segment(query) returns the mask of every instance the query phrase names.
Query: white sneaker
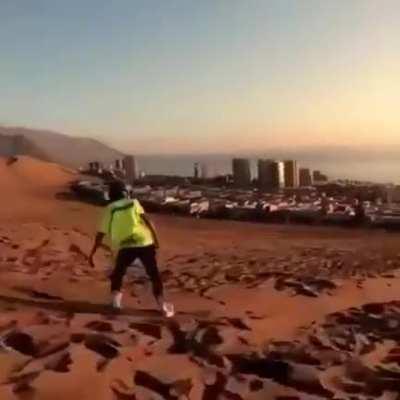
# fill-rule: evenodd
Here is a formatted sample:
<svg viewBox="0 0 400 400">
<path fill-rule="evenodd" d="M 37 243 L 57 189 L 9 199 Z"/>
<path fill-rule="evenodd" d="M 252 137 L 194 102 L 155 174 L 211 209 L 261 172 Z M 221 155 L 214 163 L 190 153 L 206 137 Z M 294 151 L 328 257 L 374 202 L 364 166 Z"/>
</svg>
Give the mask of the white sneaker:
<svg viewBox="0 0 400 400">
<path fill-rule="evenodd" d="M 121 309 L 122 307 L 122 292 L 118 291 L 116 291 L 112 293 L 113 297 L 112 298 L 112 307 L 115 309 Z"/>
<path fill-rule="evenodd" d="M 164 302 L 162 304 L 162 310 L 164 314 L 167 318 L 170 318 L 174 316 L 175 314 L 174 306 L 172 303 Z"/>
</svg>

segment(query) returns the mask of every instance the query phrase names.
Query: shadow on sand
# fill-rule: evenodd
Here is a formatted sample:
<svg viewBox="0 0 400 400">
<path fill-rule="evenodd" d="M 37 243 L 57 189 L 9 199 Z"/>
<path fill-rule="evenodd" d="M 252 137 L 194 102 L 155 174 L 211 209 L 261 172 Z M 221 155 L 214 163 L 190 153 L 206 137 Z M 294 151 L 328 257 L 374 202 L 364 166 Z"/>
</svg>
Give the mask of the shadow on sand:
<svg viewBox="0 0 400 400">
<path fill-rule="evenodd" d="M 119 315 L 123 315 L 135 317 L 158 318 L 163 317 L 157 309 L 136 309 L 127 307 L 117 311 L 113 309 L 110 305 L 92 303 L 84 301 L 74 301 L 70 300 L 58 301 L 38 301 L 30 299 L 26 299 L 10 296 L 0 295 L 0 302 L 6 303 L 8 305 L 15 305 L 45 309 L 51 311 L 55 311 L 68 313 L 87 314 Z M 209 315 L 209 311 L 205 311 L 184 312 L 179 312 L 176 314 L 182 316 L 189 315 L 199 317 L 206 317 Z"/>
</svg>

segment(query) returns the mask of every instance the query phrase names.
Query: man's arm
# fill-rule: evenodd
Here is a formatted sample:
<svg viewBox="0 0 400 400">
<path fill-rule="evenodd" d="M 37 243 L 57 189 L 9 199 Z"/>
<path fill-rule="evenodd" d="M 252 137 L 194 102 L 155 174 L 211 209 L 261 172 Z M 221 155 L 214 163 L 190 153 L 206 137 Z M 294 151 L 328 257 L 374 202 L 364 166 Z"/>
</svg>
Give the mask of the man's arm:
<svg viewBox="0 0 400 400">
<path fill-rule="evenodd" d="M 94 256 L 96 252 L 101 245 L 103 241 L 104 238 L 110 230 L 111 217 L 111 213 L 109 207 L 106 207 L 103 212 L 103 213 L 98 231 L 95 237 L 94 245 L 93 246 L 92 250 L 89 256 L 89 262 L 92 267 L 94 267 Z"/>
<path fill-rule="evenodd" d="M 92 267 L 96 266 L 94 264 L 94 256 L 97 250 L 101 245 L 105 234 L 101 232 L 98 232 L 95 237 L 95 239 L 93 247 L 89 256 L 89 263 Z"/>
<path fill-rule="evenodd" d="M 141 216 L 144 222 L 151 232 L 152 236 L 153 236 L 154 244 L 157 249 L 159 248 L 159 242 L 157 233 L 154 225 L 150 219 L 147 215 L 148 214 L 142 214 Z"/>
</svg>

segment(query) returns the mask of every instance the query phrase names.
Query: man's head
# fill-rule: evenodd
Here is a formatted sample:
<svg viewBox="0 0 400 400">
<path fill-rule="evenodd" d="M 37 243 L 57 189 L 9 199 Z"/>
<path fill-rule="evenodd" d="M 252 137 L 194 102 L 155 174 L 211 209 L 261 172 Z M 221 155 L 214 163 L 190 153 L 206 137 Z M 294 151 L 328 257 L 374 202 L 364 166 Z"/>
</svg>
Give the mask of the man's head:
<svg viewBox="0 0 400 400">
<path fill-rule="evenodd" d="M 127 197 L 127 192 L 126 187 L 124 183 L 120 181 L 113 181 L 109 183 L 109 198 L 111 202 L 117 201 L 123 199 Z"/>
</svg>

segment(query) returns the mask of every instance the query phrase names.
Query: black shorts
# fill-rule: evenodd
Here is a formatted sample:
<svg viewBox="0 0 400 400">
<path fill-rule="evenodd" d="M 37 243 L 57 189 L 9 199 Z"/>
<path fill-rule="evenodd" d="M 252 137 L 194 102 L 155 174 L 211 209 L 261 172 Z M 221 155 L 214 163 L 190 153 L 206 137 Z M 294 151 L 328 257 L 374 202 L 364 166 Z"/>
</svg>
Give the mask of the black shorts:
<svg viewBox="0 0 400 400">
<path fill-rule="evenodd" d="M 111 291 L 117 291 L 121 289 L 123 278 L 126 273 L 127 269 L 135 260 L 139 259 L 145 268 L 147 274 L 152 282 L 156 296 L 161 295 L 162 287 L 158 269 L 156 253 L 156 249 L 154 245 L 151 246 L 126 248 L 120 249 L 117 256 L 114 270 L 111 276 Z"/>
</svg>

